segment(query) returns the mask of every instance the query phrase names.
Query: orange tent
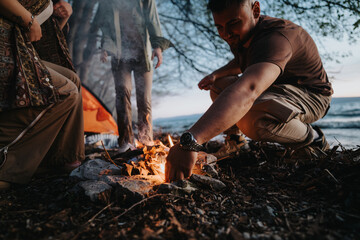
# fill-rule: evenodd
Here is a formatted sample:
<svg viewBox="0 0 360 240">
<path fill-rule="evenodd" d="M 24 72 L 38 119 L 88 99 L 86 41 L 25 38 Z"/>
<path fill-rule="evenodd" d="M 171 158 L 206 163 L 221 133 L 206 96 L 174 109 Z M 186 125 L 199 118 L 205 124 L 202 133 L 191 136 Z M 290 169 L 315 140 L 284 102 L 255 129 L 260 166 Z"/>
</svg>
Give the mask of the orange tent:
<svg viewBox="0 0 360 240">
<path fill-rule="evenodd" d="M 109 110 L 105 106 L 86 86 L 82 85 L 83 112 L 84 114 L 84 132 L 99 133 L 119 135 L 117 125 Z"/>
</svg>

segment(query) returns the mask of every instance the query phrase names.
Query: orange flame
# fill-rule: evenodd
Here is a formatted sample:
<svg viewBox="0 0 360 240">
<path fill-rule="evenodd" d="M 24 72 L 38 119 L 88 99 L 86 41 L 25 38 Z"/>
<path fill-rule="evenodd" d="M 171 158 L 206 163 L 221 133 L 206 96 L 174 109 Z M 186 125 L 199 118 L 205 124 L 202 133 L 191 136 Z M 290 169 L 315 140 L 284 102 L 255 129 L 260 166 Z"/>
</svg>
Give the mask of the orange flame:
<svg viewBox="0 0 360 240">
<path fill-rule="evenodd" d="M 146 117 L 146 120 L 149 125 L 150 131 L 151 133 L 152 131 L 152 124 L 150 120 L 150 114 L 148 113 Z"/>
<path fill-rule="evenodd" d="M 144 146 L 141 142 L 136 139 L 135 140 L 135 146 L 137 149 L 141 149 L 145 147 Z"/>
<path fill-rule="evenodd" d="M 169 146 L 172 147 L 174 146 L 173 140 L 172 139 L 169 133 L 168 138 Z"/>
</svg>

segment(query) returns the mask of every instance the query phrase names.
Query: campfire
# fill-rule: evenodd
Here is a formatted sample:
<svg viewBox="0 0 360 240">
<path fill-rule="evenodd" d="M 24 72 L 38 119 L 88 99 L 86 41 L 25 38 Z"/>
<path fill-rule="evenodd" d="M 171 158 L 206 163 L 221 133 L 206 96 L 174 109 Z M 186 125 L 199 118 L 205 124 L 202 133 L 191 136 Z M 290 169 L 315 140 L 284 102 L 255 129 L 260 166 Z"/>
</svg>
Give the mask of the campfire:
<svg viewBox="0 0 360 240">
<path fill-rule="evenodd" d="M 106 149 L 103 143 L 101 143 L 104 151 L 97 151 L 86 156 L 87 160 L 78 168 L 73 171 L 70 176 L 79 178 L 81 181 L 78 185 L 91 200 L 98 201 L 108 202 L 112 195 L 116 195 L 116 199 L 127 202 L 136 202 L 141 200 L 155 192 L 188 191 L 193 191 L 194 187 L 180 186 L 176 184 L 182 184 L 182 181 L 170 184 L 165 182 L 165 168 L 166 158 L 171 148 L 179 139 L 173 139 L 170 135 L 165 135 L 155 140 L 151 146 L 135 141 L 136 147 L 123 153 L 118 153 L 116 149 Z M 215 189 L 222 189 L 225 185 L 212 178 L 217 176 L 218 174 L 214 166 L 216 159 L 213 155 L 203 152 L 199 152 L 197 161 L 193 170 L 193 174 L 189 180 L 210 186 Z"/>
<path fill-rule="evenodd" d="M 135 145 L 136 149 L 132 150 L 113 156 L 112 160 L 108 154 L 107 159 L 117 165 L 122 167 L 122 174 L 126 176 L 130 176 L 139 175 L 143 176 L 154 175 L 159 175 L 165 182 L 165 168 L 166 158 L 168 154 L 170 149 L 174 144 L 173 138 L 169 135 L 167 135 L 167 141 L 166 145 L 160 140 L 155 140 L 154 145 L 150 146 L 145 145 L 137 140 L 135 141 Z M 209 155 L 201 151 L 199 154 L 198 160 L 195 167 L 194 172 L 198 174 L 204 174 L 202 168 L 208 161 L 206 160 L 214 160 Z"/>
<path fill-rule="evenodd" d="M 109 161 L 120 168 L 122 175 L 127 176 L 151 176 L 153 175 L 160 176 L 163 182 L 165 182 L 165 168 L 166 158 L 168 154 L 171 147 L 174 146 L 174 142 L 173 138 L 169 134 L 166 139 L 167 143 L 165 145 L 160 139 L 154 140 L 154 141 L 152 146 L 145 145 L 139 141 L 135 139 L 135 145 L 136 149 L 130 150 L 124 153 L 116 154 L 112 157 L 109 155 L 104 147 L 106 153 L 105 158 Z M 203 167 L 209 163 L 216 161 L 215 157 L 204 152 L 199 152 L 198 159 L 194 168 L 193 173 L 204 175 L 207 173 L 204 171 Z"/>
</svg>

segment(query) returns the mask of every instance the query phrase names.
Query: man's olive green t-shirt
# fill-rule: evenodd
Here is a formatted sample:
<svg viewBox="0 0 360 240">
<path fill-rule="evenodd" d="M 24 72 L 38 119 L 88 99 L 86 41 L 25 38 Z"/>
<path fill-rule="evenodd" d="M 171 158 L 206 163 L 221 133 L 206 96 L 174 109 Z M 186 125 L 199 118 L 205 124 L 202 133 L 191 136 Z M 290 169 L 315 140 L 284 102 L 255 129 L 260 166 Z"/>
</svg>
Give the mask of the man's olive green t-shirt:
<svg viewBox="0 0 360 240">
<path fill-rule="evenodd" d="M 247 67 L 254 64 L 262 62 L 269 62 L 277 65 L 282 70 L 274 84 L 289 84 L 308 89 L 308 90 L 329 96 L 333 93 L 332 87 L 322 63 L 316 44 L 309 34 L 301 27 L 295 24 L 290 21 L 266 16 L 261 16 L 253 32 L 253 38 L 248 48 L 239 47 L 234 53 L 243 73 Z"/>
</svg>

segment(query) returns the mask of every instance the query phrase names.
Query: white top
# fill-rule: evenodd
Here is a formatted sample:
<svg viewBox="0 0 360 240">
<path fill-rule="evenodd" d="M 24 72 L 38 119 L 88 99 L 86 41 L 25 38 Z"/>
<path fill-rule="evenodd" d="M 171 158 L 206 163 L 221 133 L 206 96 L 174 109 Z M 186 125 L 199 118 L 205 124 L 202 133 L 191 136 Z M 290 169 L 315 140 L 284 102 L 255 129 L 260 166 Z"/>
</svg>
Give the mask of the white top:
<svg viewBox="0 0 360 240">
<path fill-rule="evenodd" d="M 38 15 L 36 17 L 37 20 L 40 25 L 46 21 L 53 13 L 53 3 L 51 0 L 49 1 L 50 3 L 46 9 L 45 9 Z"/>
</svg>

